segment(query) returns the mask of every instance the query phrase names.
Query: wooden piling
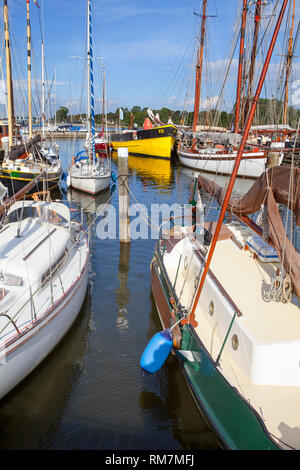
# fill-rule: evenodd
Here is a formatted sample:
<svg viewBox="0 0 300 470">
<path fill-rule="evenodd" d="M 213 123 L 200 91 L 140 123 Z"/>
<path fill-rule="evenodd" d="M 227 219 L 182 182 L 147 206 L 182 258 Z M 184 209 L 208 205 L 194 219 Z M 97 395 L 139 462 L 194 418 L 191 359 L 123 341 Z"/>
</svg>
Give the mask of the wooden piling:
<svg viewBox="0 0 300 470">
<path fill-rule="evenodd" d="M 128 182 L 128 148 L 118 148 L 118 168 L 119 190 L 119 231 L 120 243 L 130 243 L 129 214 L 129 196 L 127 188 Z"/>
</svg>

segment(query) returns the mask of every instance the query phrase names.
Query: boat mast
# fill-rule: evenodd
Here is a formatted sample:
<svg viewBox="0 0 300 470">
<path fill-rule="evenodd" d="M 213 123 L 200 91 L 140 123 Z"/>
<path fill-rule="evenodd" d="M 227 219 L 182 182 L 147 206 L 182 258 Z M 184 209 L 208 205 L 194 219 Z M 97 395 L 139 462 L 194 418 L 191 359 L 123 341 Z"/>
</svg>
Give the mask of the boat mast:
<svg viewBox="0 0 300 470">
<path fill-rule="evenodd" d="M 283 124 L 287 124 L 288 103 L 289 83 L 290 72 L 292 59 L 293 57 L 293 34 L 294 30 L 295 10 L 295 0 L 293 0 L 293 5 L 292 20 L 289 35 L 288 51 L 286 59 L 286 69 L 285 90 L 284 115 Z"/>
<path fill-rule="evenodd" d="M 252 48 L 250 68 L 249 74 L 248 89 L 248 93 L 245 108 L 245 120 L 247 119 L 247 115 L 250 107 L 250 103 L 252 98 L 252 92 L 254 75 L 256 58 L 258 40 L 260 23 L 261 23 L 261 9 L 263 2 L 260 0 L 256 0 L 256 5 L 254 17 L 254 22 L 255 22 L 253 39 Z"/>
<path fill-rule="evenodd" d="M 103 136 L 107 137 L 106 120 L 105 102 L 105 69 L 104 66 L 102 71 L 103 77 L 103 110 L 102 127 L 102 136 Z"/>
<path fill-rule="evenodd" d="M 89 141 L 90 143 L 90 135 L 92 140 L 92 149 L 89 144 L 89 161 L 95 161 L 95 134 L 94 111 L 94 99 L 93 76 L 93 68 L 92 33 L 91 8 L 91 4 L 90 0 L 87 0 L 87 52 L 88 74 L 88 94 L 87 98 L 88 104 L 87 108 L 88 128 Z"/>
<path fill-rule="evenodd" d="M 5 36 L 5 44 L 6 66 L 6 74 L 7 96 L 7 102 L 8 122 L 9 144 L 9 149 L 13 144 L 14 119 L 13 93 L 12 78 L 11 58 L 10 41 L 9 29 L 8 12 L 7 0 L 4 0 L 4 14 Z"/>
<path fill-rule="evenodd" d="M 286 8 L 288 0 L 283 0 L 283 3 L 271 41 L 269 48 L 256 91 L 246 123 L 240 146 L 236 157 L 234 166 L 227 189 L 216 228 L 212 239 L 210 248 L 204 268 L 191 311 L 187 319 L 182 320 L 182 324 L 189 323 L 197 327 L 197 323 L 195 320 L 195 312 L 202 290 L 210 265 L 226 212 L 236 178 L 242 157 L 256 108 L 264 82 L 275 45 Z"/>
<path fill-rule="evenodd" d="M 193 133 L 195 133 L 198 122 L 199 114 L 201 88 L 202 77 L 203 61 L 204 42 L 205 38 L 205 30 L 206 12 L 207 0 L 203 0 L 202 18 L 201 29 L 201 36 L 200 43 L 198 47 L 197 56 L 196 74 L 195 93 L 194 108 L 193 129 Z M 195 142 L 197 141 L 193 137 L 193 148 L 195 148 Z"/>
<path fill-rule="evenodd" d="M 28 75 L 28 114 L 29 114 L 28 118 L 28 122 L 29 138 L 32 138 L 32 109 L 31 88 L 31 34 L 30 19 L 29 0 L 27 0 L 27 53 Z"/>
<path fill-rule="evenodd" d="M 41 46 L 42 46 L 41 50 L 42 52 L 42 135 L 44 139 L 45 131 L 45 86 L 44 67 L 44 2 L 42 2 L 42 33 L 41 31 L 42 37 L 42 42 Z"/>
<path fill-rule="evenodd" d="M 242 21 L 241 27 L 240 46 L 239 59 L 238 76 L 237 89 L 236 100 L 235 117 L 234 132 L 239 133 L 240 109 L 241 102 L 242 80 L 243 71 L 244 57 L 245 32 L 246 27 L 247 11 L 247 6 L 248 0 L 243 0 Z"/>
</svg>

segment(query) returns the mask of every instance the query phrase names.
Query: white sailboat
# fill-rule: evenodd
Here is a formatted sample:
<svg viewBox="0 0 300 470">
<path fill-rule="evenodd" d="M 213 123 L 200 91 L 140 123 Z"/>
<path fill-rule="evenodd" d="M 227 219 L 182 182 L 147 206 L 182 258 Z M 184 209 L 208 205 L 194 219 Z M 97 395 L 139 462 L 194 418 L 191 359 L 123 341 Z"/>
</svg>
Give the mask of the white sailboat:
<svg viewBox="0 0 300 470">
<path fill-rule="evenodd" d="M 18 201 L 9 208 L 0 236 L 1 256 L 0 271 L 0 399 L 4 396 L 20 382 L 52 351 L 65 335 L 78 315 L 86 294 L 88 278 L 89 243 L 80 225 L 70 220 L 70 211 L 64 204 L 47 201 L 28 201 Z"/>
<path fill-rule="evenodd" d="M 95 133 L 94 110 L 93 66 L 92 35 L 92 29 L 91 20 L 92 16 L 91 9 L 91 1 L 87 0 L 87 60 L 88 72 L 87 109 L 88 131 L 86 141 L 86 151 L 79 152 L 73 160 L 69 173 L 67 181 L 68 185 L 78 190 L 91 194 L 96 194 L 108 188 L 110 184 L 111 174 L 110 159 L 101 159 L 97 158 L 95 150 Z"/>
</svg>

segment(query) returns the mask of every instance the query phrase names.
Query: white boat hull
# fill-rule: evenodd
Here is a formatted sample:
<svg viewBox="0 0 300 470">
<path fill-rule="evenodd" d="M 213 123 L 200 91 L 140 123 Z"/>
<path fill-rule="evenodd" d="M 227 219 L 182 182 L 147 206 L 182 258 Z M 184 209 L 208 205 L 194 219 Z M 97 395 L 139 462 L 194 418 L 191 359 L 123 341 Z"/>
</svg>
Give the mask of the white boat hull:
<svg viewBox="0 0 300 470">
<path fill-rule="evenodd" d="M 36 321 L 36 325 L 20 334 L 18 338 L 5 348 L 0 350 L 0 399 L 8 393 L 35 369 L 58 344 L 66 334 L 79 314 L 81 308 L 87 291 L 88 273 L 88 254 L 85 264 L 80 276 L 60 300 L 55 303 L 48 313 L 42 316 L 41 320 Z"/>
<path fill-rule="evenodd" d="M 179 149 L 178 152 L 180 163 L 185 166 L 194 170 L 225 175 L 231 175 L 237 154 L 236 152 L 226 154 L 222 153 L 196 152 L 191 152 L 183 149 Z M 265 171 L 267 160 L 267 158 L 263 152 L 248 152 L 243 154 L 238 172 L 238 176 L 242 176 L 250 178 L 257 178 Z"/>
<path fill-rule="evenodd" d="M 111 174 L 110 170 L 99 174 L 95 172 L 90 174 L 86 172 L 84 172 L 79 169 L 71 169 L 69 176 L 70 176 L 69 181 L 70 186 L 77 190 L 91 194 L 96 194 L 109 188 L 110 184 Z"/>
</svg>

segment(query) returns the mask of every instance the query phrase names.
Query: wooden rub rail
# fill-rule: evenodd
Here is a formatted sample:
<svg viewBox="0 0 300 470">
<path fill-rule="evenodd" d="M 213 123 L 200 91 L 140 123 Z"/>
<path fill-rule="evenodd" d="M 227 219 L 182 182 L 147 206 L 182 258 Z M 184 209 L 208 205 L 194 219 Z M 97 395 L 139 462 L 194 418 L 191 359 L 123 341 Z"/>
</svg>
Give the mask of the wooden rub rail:
<svg viewBox="0 0 300 470">
<path fill-rule="evenodd" d="M 27 260 L 32 253 L 36 251 L 36 249 L 40 247 L 56 230 L 56 228 L 55 228 L 37 244 L 23 259 L 23 261 Z"/>
</svg>

